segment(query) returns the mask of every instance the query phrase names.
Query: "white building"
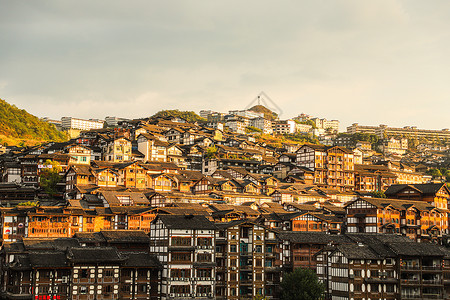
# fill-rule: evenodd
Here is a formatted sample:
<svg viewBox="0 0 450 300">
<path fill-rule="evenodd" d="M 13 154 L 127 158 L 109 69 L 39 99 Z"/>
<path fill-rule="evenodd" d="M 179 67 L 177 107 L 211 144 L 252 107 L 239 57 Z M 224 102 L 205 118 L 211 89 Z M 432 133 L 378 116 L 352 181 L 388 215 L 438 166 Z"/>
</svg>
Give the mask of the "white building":
<svg viewBox="0 0 450 300">
<path fill-rule="evenodd" d="M 103 128 L 104 121 L 90 119 L 90 120 L 74 118 L 72 117 L 62 117 L 61 120 L 62 128 L 63 130 L 74 129 L 82 130 L 99 129 Z"/>
<path fill-rule="evenodd" d="M 272 134 L 273 132 L 272 121 L 264 118 L 262 117 L 257 117 L 259 118 L 254 118 L 250 120 L 250 125 L 259 129 L 261 129 L 264 134 Z"/>
<path fill-rule="evenodd" d="M 231 110 L 233 111 L 229 111 L 229 114 L 237 116 L 245 117 L 251 119 L 259 117 L 264 117 L 264 113 L 260 113 L 247 110 Z"/>
<path fill-rule="evenodd" d="M 296 131 L 296 122 L 292 120 L 286 120 L 284 121 L 278 121 L 273 123 L 273 132 L 277 134 L 294 134 Z"/>
</svg>

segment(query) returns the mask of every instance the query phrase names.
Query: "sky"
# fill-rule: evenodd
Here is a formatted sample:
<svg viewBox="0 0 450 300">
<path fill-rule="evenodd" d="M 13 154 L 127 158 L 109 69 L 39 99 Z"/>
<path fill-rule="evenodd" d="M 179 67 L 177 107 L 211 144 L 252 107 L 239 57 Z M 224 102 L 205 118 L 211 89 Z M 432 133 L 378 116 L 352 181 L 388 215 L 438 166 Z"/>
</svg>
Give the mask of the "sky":
<svg viewBox="0 0 450 300">
<path fill-rule="evenodd" d="M 341 131 L 353 123 L 364 125 L 414 126 L 427 129 L 450 128 L 450 1 L 396 0 L 363 1 L 359 0 L 199 1 L 106 0 L 50 1 L 20 1 L 0 0 L 0 98 L 37 116 L 58 119 L 64 116 L 102 119 L 107 116 L 130 118 L 148 117 L 162 109 L 178 109 L 198 112 L 203 109 L 225 112 L 236 109 L 246 109 L 262 91 L 274 102 L 266 102 L 270 108 L 279 108 L 282 120 L 304 113 L 323 118 L 341 120 Z"/>
</svg>

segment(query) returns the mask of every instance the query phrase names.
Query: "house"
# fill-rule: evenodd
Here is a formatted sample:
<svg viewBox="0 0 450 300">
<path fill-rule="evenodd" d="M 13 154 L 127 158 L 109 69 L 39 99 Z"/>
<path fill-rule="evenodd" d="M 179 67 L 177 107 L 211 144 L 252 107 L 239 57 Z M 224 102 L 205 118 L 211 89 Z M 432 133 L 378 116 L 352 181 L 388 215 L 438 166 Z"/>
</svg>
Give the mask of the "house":
<svg viewBox="0 0 450 300">
<path fill-rule="evenodd" d="M 216 226 L 203 216 L 195 215 L 165 215 L 159 214 L 151 223 L 150 240 L 151 238 L 150 251 L 156 254 L 163 267 L 161 278 L 162 285 L 160 292 L 161 299 L 180 298 L 201 298 L 214 297 L 216 284 L 215 235 Z"/>
<path fill-rule="evenodd" d="M 279 293 L 279 284 L 281 279 L 280 258 L 280 253 L 275 232 L 260 225 L 246 220 L 238 220 L 224 223 L 217 223 L 218 230 L 216 232 L 216 263 L 217 267 L 216 282 L 216 291 L 215 295 L 216 299 L 235 299 L 252 298 L 258 295 L 264 295 L 268 297 L 276 297 Z"/>
</svg>

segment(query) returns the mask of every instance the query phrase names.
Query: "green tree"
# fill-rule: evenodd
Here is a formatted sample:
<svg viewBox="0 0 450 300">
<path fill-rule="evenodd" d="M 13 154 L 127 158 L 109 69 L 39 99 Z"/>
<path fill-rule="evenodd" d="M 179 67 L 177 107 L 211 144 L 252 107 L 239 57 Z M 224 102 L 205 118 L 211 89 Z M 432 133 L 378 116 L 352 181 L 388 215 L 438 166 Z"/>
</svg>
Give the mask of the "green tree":
<svg viewBox="0 0 450 300">
<path fill-rule="evenodd" d="M 387 197 L 383 191 L 377 191 L 369 193 L 374 197 L 377 198 L 387 198 Z"/>
<path fill-rule="evenodd" d="M 58 183 L 62 182 L 62 176 L 58 174 L 60 173 L 62 169 L 59 163 L 51 160 L 47 160 L 44 164 L 48 168 L 43 168 L 40 174 L 40 185 L 43 190 L 52 198 L 59 192 L 57 187 Z"/>
<path fill-rule="evenodd" d="M 299 268 L 294 270 L 294 272 L 286 274 L 283 278 L 281 285 L 281 300 L 317 300 L 322 299 L 325 289 L 324 285 L 319 281 L 317 276 L 315 272 L 310 269 Z"/>
<path fill-rule="evenodd" d="M 22 202 L 17 205 L 18 206 L 38 206 L 39 204 L 39 202 L 37 201 L 29 201 L 25 202 Z"/>
<path fill-rule="evenodd" d="M 213 146 L 206 148 L 206 152 L 205 156 L 206 158 L 210 158 L 214 157 L 218 150 L 218 148 L 214 146 Z"/>
<path fill-rule="evenodd" d="M 246 133 L 257 132 L 262 133 L 262 130 L 256 127 L 252 126 L 248 126 L 246 129 Z"/>
</svg>

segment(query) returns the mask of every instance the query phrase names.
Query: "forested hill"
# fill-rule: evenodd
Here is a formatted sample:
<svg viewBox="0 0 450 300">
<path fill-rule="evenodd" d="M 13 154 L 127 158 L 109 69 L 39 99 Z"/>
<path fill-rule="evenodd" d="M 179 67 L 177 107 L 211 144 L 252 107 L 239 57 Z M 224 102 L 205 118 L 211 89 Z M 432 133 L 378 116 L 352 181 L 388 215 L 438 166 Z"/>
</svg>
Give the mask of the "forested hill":
<svg viewBox="0 0 450 300">
<path fill-rule="evenodd" d="M 23 110 L 18 108 L 14 105 L 11 105 L 4 100 L 0 99 L 0 143 L 10 145 L 33 145 L 47 141 L 55 141 L 59 142 L 67 140 L 66 134 L 57 130 L 54 125 L 45 122 Z"/>
<path fill-rule="evenodd" d="M 203 118 L 196 114 L 195 112 L 191 111 L 168 110 L 167 110 L 162 110 L 150 117 L 153 118 L 158 118 L 163 117 L 161 118 L 172 117 L 176 117 L 181 118 L 187 121 L 192 123 L 195 122 L 206 122 L 206 119 Z"/>
</svg>

